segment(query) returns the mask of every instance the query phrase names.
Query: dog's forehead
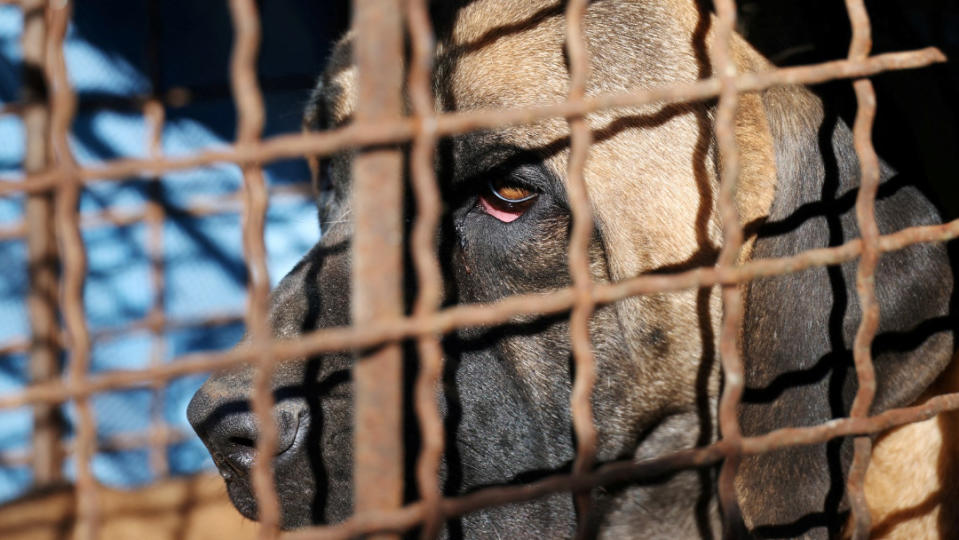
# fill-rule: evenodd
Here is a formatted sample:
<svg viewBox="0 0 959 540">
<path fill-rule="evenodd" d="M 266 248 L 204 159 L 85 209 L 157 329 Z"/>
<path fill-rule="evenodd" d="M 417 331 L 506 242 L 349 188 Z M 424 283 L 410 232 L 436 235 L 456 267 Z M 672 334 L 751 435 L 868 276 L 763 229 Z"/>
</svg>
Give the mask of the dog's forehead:
<svg viewBox="0 0 959 540">
<path fill-rule="evenodd" d="M 550 2 L 511 3 L 493 0 L 470 3 L 459 11 L 447 42 L 440 46 L 438 63 L 442 77 L 438 84 L 455 102 L 455 107 L 460 110 L 512 107 L 553 102 L 562 98 L 568 90 L 568 73 L 564 56 L 565 28 L 563 5 Z"/>
<path fill-rule="evenodd" d="M 436 87 L 448 97 L 445 107 L 458 110 L 485 109 L 539 105 L 564 101 L 569 91 L 570 67 L 566 48 L 567 32 L 565 2 L 545 1 L 514 2 L 503 0 L 473 0 L 457 10 L 450 30 L 438 44 Z M 642 2 L 600 2 L 589 5 L 584 25 L 591 66 L 587 94 L 614 92 L 632 88 L 659 86 L 682 79 L 692 80 L 701 76 L 693 44 L 688 37 L 704 15 L 696 7 L 694 0 L 649 0 Z"/>
<path fill-rule="evenodd" d="M 597 221 L 607 230 L 606 242 L 621 244 L 611 265 L 613 276 L 627 276 L 691 257 L 703 237 L 719 234 L 711 212 L 716 172 L 712 169 L 708 103 L 667 106 L 659 104 L 590 114 L 588 120 L 595 133 L 585 174 Z M 450 11 L 437 18 L 437 47 L 434 86 L 439 108 L 446 111 L 495 110 L 563 102 L 569 90 L 569 65 L 565 49 L 566 35 L 565 2 L 551 1 L 473 0 L 445 7 Z M 587 94 L 659 87 L 710 75 L 709 46 L 714 25 L 708 10 L 695 0 L 610 1 L 590 3 L 585 22 L 591 68 Z M 746 96 L 741 99 L 737 132 L 743 151 L 748 154 L 741 178 L 744 218 L 753 219 L 766 213 L 776 177 L 769 136 L 759 98 Z M 560 116 L 529 125 L 496 128 L 491 133 L 499 144 L 532 151 L 560 178 L 564 178 L 569 147 L 567 120 Z M 337 124 L 349 121 L 355 102 L 355 74 L 347 35 L 334 52 L 326 77 L 328 117 Z M 733 55 L 742 70 L 764 69 L 765 62 L 738 37 L 733 42 Z M 699 207 L 702 197 L 711 216 L 704 224 Z M 638 210 L 645 219 L 624 222 L 624 216 L 635 216 Z"/>
<path fill-rule="evenodd" d="M 565 2 L 550 0 L 471 0 L 449 2 L 441 8 L 447 14 L 435 17 L 437 41 L 435 84 L 441 110 L 493 109 L 559 102 L 569 91 L 569 67 L 565 47 L 566 35 Z M 687 36 L 700 16 L 693 0 L 649 0 L 642 2 L 621 2 L 595 3 L 590 6 L 585 25 L 593 66 L 589 92 L 613 91 L 629 87 L 658 85 L 681 78 L 696 78 L 695 59 Z M 352 33 L 348 33 L 333 51 L 324 77 L 327 110 L 333 125 L 348 122 L 356 105 L 356 70 L 352 62 Z"/>
<path fill-rule="evenodd" d="M 568 74 L 563 51 L 565 22 L 562 2 L 541 1 L 506 2 L 502 0 L 478 0 L 459 7 L 446 7 L 454 14 L 449 18 L 437 18 L 436 83 L 439 109 L 459 111 L 523 106 L 560 101 L 568 90 Z M 340 40 L 330 57 L 323 79 L 325 110 L 332 126 L 349 123 L 356 105 L 357 70 L 352 61 L 353 32 L 349 32 Z M 522 139 L 529 141 L 530 129 L 520 129 Z M 565 122 L 547 122 L 548 125 L 563 126 Z"/>
</svg>

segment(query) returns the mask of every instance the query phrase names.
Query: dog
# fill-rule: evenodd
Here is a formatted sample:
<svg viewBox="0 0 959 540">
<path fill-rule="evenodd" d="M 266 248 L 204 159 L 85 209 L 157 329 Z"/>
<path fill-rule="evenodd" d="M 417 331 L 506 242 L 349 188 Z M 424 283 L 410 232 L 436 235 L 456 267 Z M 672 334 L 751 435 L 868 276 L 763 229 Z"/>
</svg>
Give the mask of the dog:
<svg viewBox="0 0 959 540">
<path fill-rule="evenodd" d="M 567 256 L 571 218 L 565 184 L 569 143 L 568 123 L 562 118 L 448 137 L 440 143 L 436 168 L 446 208 L 437 238 L 448 304 L 489 303 L 515 294 L 544 292 L 570 286 Z M 717 210 L 719 165 L 713 126 L 716 101 L 597 111 L 586 118 L 594 136 L 584 174 L 595 220 L 589 259 L 593 281 L 606 283 L 646 274 L 668 273 L 716 264 L 723 232 Z M 568 316 L 542 316 L 491 328 L 464 328 L 443 337 L 444 373 L 440 400 L 447 436 L 441 486 L 450 496 L 487 486 L 520 483 L 568 469 L 575 455 L 569 404 L 572 380 Z M 597 460 L 646 459 L 717 440 L 716 406 L 722 383 L 717 357 L 721 305 L 718 288 L 632 297 L 596 309 L 589 326 L 598 375 L 591 402 L 598 435 Z M 748 236 L 739 260 L 760 260 L 843 243 L 859 237 L 853 208 L 860 174 L 849 128 L 804 87 L 788 86 L 740 95 L 734 132 L 741 159 L 736 205 Z M 857 386 L 850 349 L 860 316 L 855 289 L 855 261 L 844 265 L 760 279 L 742 287 L 746 304 L 741 340 L 747 386 L 739 416 L 745 436 L 784 427 L 813 425 L 847 415 Z M 562 101 L 570 86 L 562 1 L 459 0 L 431 5 L 437 41 L 434 81 L 437 110 L 460 111 L 511 108 Z M 352 354 L 344 351 L 280 364 L 275 371 L 276 416 L 282 451 L 274 461 L 284 528 L 342 521 L 352 512 Z M 570 537 L 581 520 L 589 536 L 653 538 L 712 538 L 722 530 L 713 469 L 680 471 L 640 485 L 616 485 L 591 491 L 590 514 L 578 517 L 570 494 L 483 509 L 446 522 L 448 537 Z M 878 386 L 872 413 L 914 403 L 934 386 L 954 358 L 953 275 L 946 246 L 925 243 L 882 256 L 875 279 L 882 316 L 874 349 Z M 590 3 L 584 23 L 591 65 L 587 94 L 657 87 L 711 77 L 714 18 L 698 0 L 609 0 Z M 758 537 L 827 537 L 841 534 L 849 511 L 843 490 L 851 456 L 851 440 L 839 440 L 744 458 L 735 481 L 745 531 Z M 278 339 L 350 323 L 350 152 L 315 160 L 322 239 L 282 281 L 271 297 L 270 322 Z M 222 470 L 234 505 L 249 518 L 258 513 L 249 477 L 257 429 L 248 406 L 253 368 L 243 367 L 212 376 L 193 398 L 187 415 Z M 355 105 L 356 74 L 348 34 L 338 43 L 306 113 L 306 126 L 316 131 L 349 124 Z M 940 222 L 935 207 L 909 179 L 884 166 L 875 214 L 882 233 Z M 885 473 L 872 473 L 870 497 L 882 499 L 881 480 L 909 474 L 911 462 L 946 451 L 935 423 L 887 434 L 874 459 L 892 463 Z M 773 67 L 740 37 L 734 35 L 730 52 L 739 72 L 762 72 Z M 407 426 L 407 463 L 415 459 L 417 428 L 411 414 Z M 915 488 L 940 512 L 936 479 Z M 923 526 L 932 531 L 942 524 L 934 518 Z"/>
</svg>

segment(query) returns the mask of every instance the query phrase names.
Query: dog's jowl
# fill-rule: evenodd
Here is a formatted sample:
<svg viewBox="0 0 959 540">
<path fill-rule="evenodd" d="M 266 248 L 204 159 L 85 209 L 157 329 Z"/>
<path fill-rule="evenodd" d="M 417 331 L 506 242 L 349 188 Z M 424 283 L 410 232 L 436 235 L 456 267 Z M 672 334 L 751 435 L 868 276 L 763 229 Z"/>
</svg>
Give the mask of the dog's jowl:
<svg viewBox="0 0 959 540">
<path fill-rule="evenodd" d="M 565 118 L 452 136 L 439 143 L 436 166 L 445 208 L 437 238 L 447 305 L 491 302 L 515 294 L 546 292 L 571 285 L 567 252 L 572 221 L 566 183 L 570 136 Z M 590 268 L 595 282 L 613 282 L 639 275 L 669 273 L 715 264 L 723 240 L 717 206 L 720 165 L 714 137 L 715 100 L 675 105 L 653 105 L 589 114 L 593 140 L 584 174 L 594 215 Z M 451 497 L 493 485 L 518 484 L 569 471 L 575 455 L 569 404 L 573 379 L 568 314 L 524 318 L 499 327 L 462 329 L 443 336 L 444 373 L 438 397 L 447 435 L 440 484 Z M 597 373 L 592 402 L 600 462 L 651 458 L 718 440 L 716 407 L 722 384 L 717 351 L 721 305 L 718 288 L 632 297 L 598 308 L 589 322 Z M 849 128 L 804 87 L 778 87 L 740 96 L 734 131 L 742 162 L 736 203 L 748 237 L 740 261 L 787 256 L 809 249 L 836 246 L 859 237 L 854 208 L 860 170 Z M 847 415 L 857 386 L 851 351 L 860 316 L 853 263 L 758 280 L 743 286 L 747 306 L 741 341 L 747 384 L 740 416 L 745 435 L 753 435 L 788 426 L 809 426 Z M 546 0 L 470 0 L 432 3 L 437 42 L 433 85 L 437 111 L 492 110 L 563 101 L 570 85 L 563 3 Z M 352 512 L 352 352 L 287 361 L 277 367 L 273 383 L 280 452 L 274 460 L 284 528 L 343 521 Z M 588 535 L 616 538 L 717 538 L 724 530 L 716 500 L 716 469 L 679 470 L 647 482 L 594 489 L 589 515 L 578 516 L 570 493 L 479 510 L 446 522 L 443 534 L 452 537 L 570 537 L 582 522 Z M 926 243 L 882 256 L 875 279 L 882 315 L 874 348 L 878 385 L 873 413 L 914 403 L 940 384 L 953 355 L 953 276 L 945 246 Z M 590 61 L 589 95 L 650 88 L 711 77 L 715 18 L 696 0 L 592 1 L 584 22 Z M 848 515 L 845 487 L 852 441 L 841 440 L 744 458 L 735 482 L 745 530 L 759 537 L 827 537 L 842 534 Z M 289 338 L 320 328 L 350 325 L 351 153 L 318 158 L 315 180 L 323 238 L 272 293 L 271 322 L 276 337 Z M 258 431 L 249 407 L 252 367 L 214 375 L 193 398 L 188 414 L 224 476 L 234 505 L 247 517 L 258 513 L 249 475 Z M 881 501 L 889 479 L 939 458 L 948 439 L 934 422 L 887 435 L 878 443 L 869 497 Z M 313 131 L 349 124 L 355 103 L 355 74 L 349 34 L 340 41 L 306 111 L 305 126 Z M 939 221 L 936 211 L 906 176 L 884 167 L 875 215 L 882 233 Z M 958 498 L 949 496 L 945 480 L 931 478 L 912 487 L 931 502 L 908 518 L 945 515 Z M 734 36 L 731 52 L 739 72 L 769 71 L 773 67 L 742 39 Z M 419 429 L 411 412 L 405 429 L 407 464 L 416 463 Z M 948 536 L 943 519 L 928 519 L 924 531 Z M 407 347 L 406 378 L 416 376 L 415 347 Z M 407 298 L 416 298 L 415 279 L 407 277 Z"/>
</svg>

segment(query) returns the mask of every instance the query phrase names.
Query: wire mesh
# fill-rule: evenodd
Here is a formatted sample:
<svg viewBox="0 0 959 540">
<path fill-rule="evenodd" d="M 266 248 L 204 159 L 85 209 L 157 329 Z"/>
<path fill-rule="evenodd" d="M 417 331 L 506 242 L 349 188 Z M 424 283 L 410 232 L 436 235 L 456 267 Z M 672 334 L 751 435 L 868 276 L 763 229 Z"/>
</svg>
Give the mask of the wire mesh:
<svg viewBox="0 0 959 540">
<path fill-rule="evenodd" d="M 346 538 L 367 533 L 398 532 L 423 524 L 428 538 L 436 534 L 445 519 L 489 506 L 528 500 L 564 490 L 576 494 L 579 516 L 588 514 L 589 489 L 607 484 L 647 479 L 669 471 L 722 464 L 717 488 L 726 525 L 740 523 L 733 479 L 742 456 L 855 435 L 855 455 L 847 483 L 856 538 L 866 538 L 871 524 L 862 488 L 871 448 L 869 435 L 959 408 L 959 394 L 940 395 L 922 404 L 868 416 L 876 385 L 870 348 L 879 322 L 874 277 L 879 255 L 918 243 L 947 241 L 959 236 L 959 221 L 879 235 L 874 213 L 880 166 L 870 136 L 877 101 L 868 77 L 883 71 L 916 68 L 946 60 L 936 48 L 870 56 L 870 21 L 862 0 L 845 1 L 854 32 L 847 59 L 760 73 L 737 73 L 729 51 L 737 11 L 734 0 L 718 0 L 712 78 L 664 87 L 586 96 L 590 64 L 584 29 L 587 1 L 568 1 L 565 17 L 570 83 L 565 102 L 511 109 L 437 113 L 431 85 L 434 40 L 426 0 L 404 0 L 401 12 L 391 1 L 357 0 L 357 60 L 361 75 L 359 106 L 354 123 L 330 131 L 263 138 L 264 108 L 255 73 L 261 26 L 254 0 L 230 0 L 235 32 L 231 79 L 239 120 L 236 140 L 229 148 L 178 157 L 163 156 L 158 145 L 165 112 L 161 95 L 142 103 L 151 124 L 148 158 L 120 159 L 80 168 L 66 143 L 77 101 L 67 79 L 63 48 L 71 2 L 23 0 L 16 3 L 29 13 L 44 13 L 48 28 L 25 32 L 25 55 L 39 67 L 50 98 L 45 105 L 37 97 L 2 112 L 30 117 L 29 146 L 38 157 L 29 159 L 22 178 L 0 183 L 0 196 L 24 194 L 56 205 L 29 216 L 30 225 L 53 221 L 62 256 L 61 308 L 65 327 L 61 335 L 48 306 L 37 305 L 32 342 L 0 344 L 0 352 L 30 349 L 38 366 L 60 346 L 69 354 L 69 377 L 61 378 L 37 368 L 33 384 L 21 392 L 0 396 L 0 408 L 36 406 L 38 427 L 51 405 L 74 401 L 80 414 L 76 443 L 64 446 L 56 433 L 35 440 L 34 468 L 50 472 L 57 454 L 71 453 L 76 456 L 79 514 L 85 538 L 96 538 L 98 508 L 90 461 L 96 441 L 90 396 L 109 389 L 148 386 L 158 393 L 171 378 L 253 362 L 256 369 L 252 406 L 258 420 L 257 455 L 272 455 L 278 439 L 272 413 L 271 372 L 277 362 L 319 353 L 380 347 L 355 370 L 357 407 L 356 515 L 337 525 L 293 532 L 290 538 Z M 86 264 L 76 200 L 86 184 L 134 176 L 150 176 L 223 162 L 241 165 L 244 176 L 244 249 L 250 276 L 246 344 L 230 351 L 196 354 L 162 365 L 162 343 L 155 346 L 148 369 L 87 375 L 91 336 L 84 318 L 82 292 Z M 573 220 L 568 256 L 572 286 L 544 294 L 511 296 L 486 305 L 441 306 L 443 286 L 434 240 L 442 209 L 433 162 L 440 137 L 564 117 L 572 134 L 567 183 Z M 592 137 L 585 115 L 619 107 L 697 102 L 718 98 L 714 128 L 722 166 L 718 204 L 724 238 L 717 265 L 666 275 L 643 275 L 612 283 L 593 283 L 587 250 L 593 225 L 584 172 Z M 445 432 L 435 396 L 442 368 L 441 336 L 459 328 L 504 324 L 518 316 L 553 314 L 568 311 L 576 375 L 570 403 L 577 451 L 572 471 L 519 486 L 489 488 L 458 497 L 444 497 L 438 481 Z M 595 308 L 631 296 L 715 287 L 722 287 L 723 315 L 719 346 L 724 385 L 719 405 L 719 441 L 641 462 L 623 461 L 594 466 L 597 438 L 590 401 L 595 377 L 595 360 L 589 334 L 589 320 Z M 735 199 L 740 166 L 733 124 L 739 95 L 780 85 L 809 84 L 836 79 L 853 79 L 859 108 L 854 127 L 855 147 L 862 169 L 855 211 L 862 237 L 841 245 L 763 261 L 738 261 L 744 237 Z M 850 416 L 823 424 L 743 437 L 736 417 L 745 379 L 738 344 L 743 318 L 742 285 L 754 279 L 858 260 L 857 288 L 864 315 L 855 339 L 854 358 L 859 385 Z M 364 150 L 356 163 L 355 326 L 317 329 L 293 340 L 272 341 L 267 317 L 269 285 L 264 244 L 264 218 L 269 200 L 262 165 L 282 158 L 326 155 L 349 149 Z M 402 441 L 399 417 L 384 417 L 383 410 L 400 410 L 400 340 L 416 339 L 421 363 L 413 399 L 423 441 L 415 476 L 421 500 L 402 506 Z M 399 238 L 402 233 L 402 154 L 391 144 L 412 142 L 410 170 L 417 211 L 412 232 L 412 256 L 419 287 L 411 316 L 402 317 Z M 153 205 L 140 215 L 101 217 L 105 224 L 148 222 L 154 232 L 150 237 L 156 301 L 144 326 L 156 334 L 176 322 L 164 317 L 162 243 L 163 208 Z M 269 460 L 259 459 L 253 472 L 263 539 L 279 535 L 280 510 Z M 154 468 L 167 469 L 161 446 L 174 437 L 155 412 L 155 423 L 145 435 L 121 440 L 120 445 L 152 447 Z M 402 117 L 402 34 L 404 19 L 411 41 L 407 86 L 412 113 Z M 26 236 L 24 225 L 0 232 L 0 236 Z M 36 291 L 50 295 L 50 284 L 38 281 Z"/>
<path fill-rule="evenodd" d="M 382 146 L 361 149 L 353 160 L 352 169 L 353 182 L 352 207 L 355 229 L 352 244 L 352 322 L 361 327 L 403 316 L 402 269 L 403 206 L 402 153 L 400 148 Z M 354 508 L 359 513 L 389 510 L 400 505 L 403 493 L 402 384 L 402 349 L 398 342 L 360 352 L 353 370 L 355 443 L 353 455 Z M 361 125 L 388 122 L 402 115 L 403 61 L 402 57 L 403 37 L 402 11 L 392 2 L 384 0 L 356 0 L 354 7 L 354 27 L 358 39 L 353 50 L 357 70 L 357 105 L 354 113 L 355 121 Z"/>
<path fill-rule="evenodd" d="M 592 468 L 596 452 L 597 433 L 593 421 L 591 398 L 596 376 L 595 360 L 589 333 L 589 320 L 595 308 L 590 292 L 593 286 L 588 251 L 593 229 L 593 221 L 585 183 L 585 168 L 592 137 L 585 115 L 568 118 L 571 137 L 567 187 L 573 221 L 569 247 L 569 268 L 573 283 L 574 301 L 570 317 L 570 335 L 572 346 L 575 376 L 570 402 L 577 452 L 573 467 L 574 473 L 582 474 Z M 570 66 L 570 87 L 567 100 L 573 103 L 585 97 L 589 68 L 589 62 L 584 25 L 584 18 L 588 3 L 580 0 L 568 3 L 566 13 L 567 32 L 566 40 Z M 583 491 L 576 494 L 577 513 L 581 516 L 589 515 L 590 492 Z"/>
<path fill-rule="evenodd" d="M 733 0 L 718 0 L 716 6 L 718 15 L 715 51 L 716 70 L 720 81 L 719 101 L 716 114 L 716 136 L 721 165 L 718 207 L 724 233 L 723 245 L 718 260 L 719 268 L 735 266 L 743 243 L 743 229 L 736 206 L 737 183 L 740 171 L 739 152 L 734 131 L 735 118 L 739 96 L 733 81 L 736 74 L 736 68 L 731 56 L 730 43 L 736 20 L 735 6 Z M 719 428 L 721 437 L 730 444 L 732 451 L 726 455 L 721 468 L 718 483 L 719 500 L 723 514 L 727 538 L 735 533 L 730 528 L 741 522 L 734 483 L 741 456 L 742 433 L 739 424 L 737 411 L 744 387 L 744 376 L 737 337 L 740 335 L 744 313 L 742 292 L 739 286 L 723 286 L 722 291 L 723 321 L 721 325 L 719 351 L 724 383 L 719 405 Z"/>
</svg>

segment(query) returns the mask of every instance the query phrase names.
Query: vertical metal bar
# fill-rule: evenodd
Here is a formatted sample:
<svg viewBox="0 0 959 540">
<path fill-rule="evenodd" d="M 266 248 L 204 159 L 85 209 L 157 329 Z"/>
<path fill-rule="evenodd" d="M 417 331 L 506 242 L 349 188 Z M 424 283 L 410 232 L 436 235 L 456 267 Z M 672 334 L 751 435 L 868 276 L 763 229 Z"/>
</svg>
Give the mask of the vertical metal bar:
<svg viewBox="0 0 959 540">
<path fill-rule="evenodd" d="M 54 163 L 62 172 L 62 182 L 56 195 L 55 212 L 55 224 L 64 264 L 61 289 L 63 297 L 63 314 L 69 346 L 69 381 L 71 385 L 79 385 L 87 378 L 90 365 L 90 337 L 86 325 L 83 296 L 87 260 L 79 224 L 79 199 L 82 187 L 77 164 L 69 146 L 69 134 L 76 108 L 76 96 L 69 83 L 64 54 L 64 44 L 72 7 L 68 0 L 57 0 L 51 4 L 48 10 L 49 33 L 47 37 L 47 55 L 46 72 L 51 92 L 51 120 L 50 141 Z M 97 485 L 91 469 L 91 462 L 96 450 L 96 424 L 89 396 L 75 399 L 78 420 L 75 457 L 77 497 L 78 535 L 79 540 L 92 540 L 97 537 L 98 519 L 98 502 Z"/>
<path fill-rule="evenodd" d="M 149 179 L 148 189 L 149 197 L 146 204 L 146 221 L 148 229 L 148 248 L 153 288 L 153 302 L 148 318 L 150 322 L 151 342 L 150 368 L 155 368 L 162 364 L 166 351 L 163 320 L 165 311 L 164 234 L 165 213 L 162 199 L 163 193 L 160 177 Z M 166 425 L 163 412 L 165 383 L 156 380 L 152 385 L 150 443 L 149 448 L 151 469 L 157 479 L 168 475 L 169 469 L 166 448 L 169 431 Z M 161 145 L 165 114 L 162 103 L 155 98 L 146 103 L 144 112 L 150 127 L 149 132 L 149 153 L 152 157 L 161 158 Z"/>
<path fill-rule="evenodd" d="M 595 359 L 589 332 L 589 321 L 595 309 L 592 298 L 593 284 L 590 269 L 588 250 L 594 231 L 593 218 L 585 180 L 585 169 L 592 137 L 585 114 L 568 119 L 571 135 L 571 146 L 568 164 L 567 188 L 573 222 L 568 253 L 570 274 L 572 279 L 575 299 L 570 318 L 570 334 L 575 373 L 570 401 L 573 426 L 577 444 L 577 452 L 573 467 L 574 474 L 585 474 L 592 468 L 595 457 L 597 436 L 592 410 L 591 397 L 596 377 Z M 588 2 L 584 0 L 569 0 L 566 10 L 566 45 L 569 56 L 570 83 L 567 102 L 582 101 L 585 96 L 590 67 L 584 25 L 584 20 Z M 578 537 L 583 537 L 590 506 L 590 492 L 585 491 L 576 494 L 576 506 L 579 517 Z"/>
<path fill-rule="evenodd" d="M 58 291 L 58 255 L 54 226 L 54 200 L 52 192 L 39 192 L 27 195 L 25 210 L 29 284 L 27 301 L 31 328 L 30 359 L 30 380 L 33 384 L 51 381 L 59 377 L 59 330 L 57 301 Z M 44 77 L 46 32 L 45 9 L 48 0 L 24 0 L 21 6 L 24 18 L 22 42 L 23 46 L 23 100 L 25 104 L 23 119 L 26 136 L 26 150 L 24 160 L 24 172 L 28 175 L 43 171 L 49 166 L 50 156 L 48 143 L 49 113 L 47 106 L 47 86 Z M 63 455 L 60 450 L 62 424 L 59 404 L 35 404 L 33 414 L 32 455 L 33 482 L 35 487 L 52 485 L 61 480 Z"/>
<path fill-rule="evenodd" d="M 166 352 L 164 323 L 165 305 L 164 224 L 166 219 L 164 207 L 162 179 L 158 176 L 148 179 L 145 220 L 148 228 L 148 249 L 153 289 L 153 303 L 148 317 L 151 334 L 151 345 L 150 368 L 155 368 L 163 363 Z M 144 105 L 144 115 L 149 127 L 148 134 L 148 155 L 153 158 L 162 158 L 162 140 L 165 121 L 165 113 L 160 92 L 162 68 L 161 48 L 162 10 L 159 0 L 150 0 L 148 4 L 149 26 L 147 48 L 151 85 L 151 99 Z M 162 381 L 155 381 L 152 385 L 149 444 L 150 466 L 155 478 L 163 478 L 169 474 L 169 464 L 167 454 L 167 446 L 171 432 L 164 419 L 164 392 L 167 385 Z"/>
<path fill-rule="evenodd" d="M 416 318 L 426 318 L 435 314 L 442 302 L 442 276 L 436 252 L 435 240 L 442 208 L 434 167 L 437 138 L 432 80 L 434 37 L 429 17 L 427 0 L 405 0 L 406 20 L 412 47 L 411 63 L 408 78 L 408 86 L 412 108 L 417 124 L 410 161 L 412 185 L 416 203 L 416 215 L 412 235 L 412 257 L 418 280 L 418 296 L 413 311 Z M 443 425 L 436 398 L 443 365 L 443 356 L 439 334 L 420 337 L 417 342 L 420 364 L 415 390 L 415 406 L 422 436 L 422 448 L 417 464 L 417 486 L 426 507 L 422 539 L 436 538 L 443 521 L 439 469 L 444 446 Z"/>
<path fill-rule="evenodd" d="M 255 350 L 256 366 L 253 385 L 252 407 L 257 419 L 256 457 L 251 474 L 261 527 L 259 537 L 264 540 L 278 538 L 281 514 L 275 486 L 272 459 L 276 452 L 277 430 L 272 413 L 274 401 L 271 385 L 273 369 L 273 355 L 271 349 L 271 333 L 267 317 L 269 285 L 264 235 L 268 198 L 261 163 L 244 165 L 244 213 L 243 234 L 244 250 L 250 279 L 247 327 L 251 347 Z M 238 111 L 237 144 L 248 148 L 260 140 L 265 122 L 265 110 L 257 79 L 257 63 L 260 40 L 260 20 L 254 0 L 231 0 L 230 7 L 235 32 L 233 54 L 231 60 L 231 81 Z"/>
<path fill-rule="evenodd" d="M 715 4 L 718 17 L 714 48 L 716 69 L 721 85 L 715 123 L 715 130 L 721 165 L 718 207 L 724 234 L 724 242 L 718 261 L 719 268 L 730 268 L 737 264 L 743 242 L 743 233 L 737 209 L 736 193 L 740 169 L 739 152 L 734 130 L 738 99 L 735 83 L 736 69 L 730 50 L 732 36 L 736 21 L 736 9 L 734 0 L 717 0 Z M 725 537 L 738 537 L 741 532 L 741 516 L 735 491 L 735 475 L 741 459 L 741 444 L 742 436 L 737 413 L 744 386 L 743 366 L 738 343 L 744 312 L 741 288 L 737 285 L 722 286 L 723 317 L 720 332 L 719 354 L 724 376 L 722 393 L 719 406 L 719 427 L 722 438 L 729 443 L 730 452 L 726 456 L 721 467 L 718 485 Z"/>
<path fill-rule="evenodd" d="M 403 315 L 402 277 L 403 271 L 403 196 L 402 155 L 398 147 L 381 147 L 359 149 L 353 162 L 353 212 L 354 216 L 352 317 L 354 326 L 362 327 L 395 319 Z M 399 344 L 389 344 L 359 352 L 353 371 L 354 393 L 354 503 L 356 513 L 393 509 L 402 502 L 403 462 L 402 431 L 402 350 Z M 402 113 L 403 56 L 402 11 L 396 0 L 354 0 L 354 58 L 358 71 L 355 123 L 369 125 L 398 118 Z"/>
<path fill-rule="evenodd" d="M 875 271 L 879 258 L 878 241 L 879 233 L 875 218 L 875 201 L 880 178 L 879 161 L 872 143 L 871 134 L 876 111 L 876 98 L 872 84 L 867 78 L 854 81 L 858 107 L 854 128 L 854 146 L 861 166 L 861 180 L 856 202 L 856 217 L 862 239 L 862 253 L 857 269 L 856 286 L 862 312 L 862 319 L 854 340 L 853 351 L 858 383 L 858 388 L 850 413 L 850 417 L 865 417 L 869 415 L 876 389 L 875 373 L 871 351 L 871 345 L 879 324 L 879 307 L 875 292 Z M 871 518 L 863 487 L 872 449 L 871 437 L 861 436 L 854 439 L 854 455 L 847 482 L 847 490 L 853 517 L 853 540 L 868 539 L 871 526 Z M 870 21 L 863 0 L 845 0 L 852 27 L 853 36 L 849 52 L 849 60 L 860 61 L 867 59 L 872 45 Z"/>
</svg>

